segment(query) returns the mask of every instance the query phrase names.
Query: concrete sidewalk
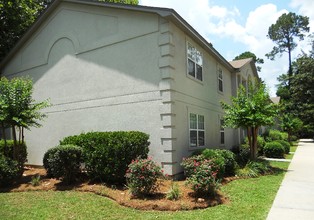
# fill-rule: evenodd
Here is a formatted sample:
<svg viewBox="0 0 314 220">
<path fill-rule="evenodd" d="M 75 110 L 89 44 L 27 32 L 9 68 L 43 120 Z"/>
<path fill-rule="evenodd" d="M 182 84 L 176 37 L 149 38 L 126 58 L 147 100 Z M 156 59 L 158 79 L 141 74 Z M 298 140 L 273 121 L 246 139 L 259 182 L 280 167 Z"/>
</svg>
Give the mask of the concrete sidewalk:
<svg viewBox="0 0 314 220">
<path fill-rule="evenodd" d="M 287 220 L 291 219 L 296 220 L 314 220 L 314 144 L 313 140 L 309 139 L 301 139 L 298 146 L 287 172 L 277 194 L 271 209 L 268 215 L 267 220 L 279 220 L 283 219 Z"/>
</svg>

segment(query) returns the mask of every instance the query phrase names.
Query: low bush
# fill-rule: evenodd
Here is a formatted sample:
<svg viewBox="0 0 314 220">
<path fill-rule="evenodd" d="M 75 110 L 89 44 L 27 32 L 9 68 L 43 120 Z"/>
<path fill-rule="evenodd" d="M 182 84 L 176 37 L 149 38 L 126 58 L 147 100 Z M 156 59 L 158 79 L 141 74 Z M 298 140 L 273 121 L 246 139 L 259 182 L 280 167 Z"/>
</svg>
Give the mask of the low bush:
<svg viewBox="0 0 314 220">
<path fill-rule="evenodd" d="M 218 178 L 222 178 L 226 176 L 233 176 L 238 165 L 236 161 L 236 156 L 233 152 L 229 150 L 219 149 L 202 149 L 204 150 L 199 150 L 193 153 L 192 155 L 203 155 L 205 159 L 213 160 L 214 164 L 215 163 L 219 170 L 217 176 Z"/>
<path fill-rule="evenodd" d="M 217 174 L 218 170 L 215 163 L 211 160 L 205 159 L 203 155 L 199 155 L 197 156 L 193 156 L 189 158 L 182 160 L 184 161 L 180 164 L 184 167 L 185 173 L 189 174 L 186 180 L 186 183 L 191 186 L 192 190 L 194 191 L 197 196 L 211 196 L 215 195 L 216 191 L 217 190 L 219 185 L 217 179 Z"/>
<path fill-rule="evenodd" d="M 288 141 L 288 134 L 286 132 L 282 132 L 278 130 L 270 130 L 268 136 L 267 135 L 266 140 L 269 142 L 279 140 L 283 140 Z"/>
<path fill-rule="evenodd" d="M 132 195 L 138 196 L 139 195 L 144 195 L 154 193 L 154 191 L 158 188 L 157 179 L 162 176 L 162 171 L 160 167 L 154 162 L 150 159 L 143 159 L 137 158 L 139 159 L 134 160 L 129 164 L 128 169 L 125 176 L 126 177 L 127 185 Z"/>
<path fill-rule="evenodd" d="M 285 149 L 284 148 L 281 144 L 275 141 L 274 141 L 266 144 L 264 148 L 264 153 L 266 157 L 275 158 L 284 158 Z"/>
<path fill-rule="evenodd" d="M 59 144 L 72 144 L 80 146 L 83 148 L 84 160 L 87 172 L 90 177 L 109 183 L 116 183 L 121 184 L 125 183 L 125 174 L 129 164 L 135 159 L 139 157 L 143 158 L 147 158 L 149 147 L 149 135 L 136 131 L 118 131 L 114 132 L 90 132 L 64 138 Z"/>
<path fill-rule="evenodd" d="M 20 171 L 18 163 L 10 158 L 0 154 L 0 185 L 3 186 L 7 186 L 11 184 L 19 177 L 19 173 Z"/>
<path fill-rule="evenodd" d="M 264 175 L 272 172 L 270 171 L 272 170 L 269 162 L 265 160 L 258 160 L 256 161 L 250 161 L 246 164 L 244 168 L 237 170 L 236 175 L 243 178 L 252 178 L 257 177 L 260 175 Z"/>
<path fill-rule="evenodd" d="M 248 148 L 241 148 L 239 153 L 236 156 L 236 162 L 242 167 L 243 167 L 247 164 L 250 159 L 250 149 Z"/>
<path fill-rule="evenodd" d="M 285 152 L 285 154 L 289 154 L 290 150 L 290 143 L 286 141 L 282 140 L 277 140 L 276 142 L 280 143 L 284 148 Z"/>
<path fill-rule="evenodd" d="M 5 142 L 4 140 L 0 140 L 0 154 L 2 154 L 7 157 L 11 158 L 12 160 L 14 159 L 13 154 L 14 141 L 12 140 L 8 140 L 6 141 L 6 145 L 5 147 Z M 17 148 L 18 152 L 17 153 L 17 158 L 18 162 L 22 165 L 27 161 L 27 148 L 25 143 L 19 143 L 18 141 L 17 146 L 18 144 Z"/>
<path fill-rule="evenodd" d="M 74 182 L 80 172 L 80 166 L 83 161 L 82 154 L 82 150 L 80 147 L 73 145 L 61 145 L 50 149 L 46 152 L 44 156 L 43 163 L 48 175 L 57 178 L 61 178 L 65 183 L 69 184 Z"/>
<path fill-rule="evenodd" d="M 257 139 L 257 145 L 258 153 L 259 155 L 263 155 L 264 154 L 263 149 L 264 151 L 264 147 L 266 143 L 266 142 L 264 138 L 260 136 L 258 136 Z"/>
</svg>

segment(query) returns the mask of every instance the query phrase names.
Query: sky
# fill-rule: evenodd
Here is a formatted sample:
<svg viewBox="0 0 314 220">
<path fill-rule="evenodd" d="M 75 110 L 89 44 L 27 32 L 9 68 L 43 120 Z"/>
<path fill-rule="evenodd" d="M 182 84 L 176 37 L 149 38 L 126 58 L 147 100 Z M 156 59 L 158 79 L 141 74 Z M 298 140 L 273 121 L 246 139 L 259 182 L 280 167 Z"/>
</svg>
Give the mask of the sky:
<svg viewBox="0 0 314 220">
<path fill-rule="evenodd" d="M 265 57 L 266 53 L 270 52 L 275 45 L 267 36 L 269 26 L 275 23 L 278 18 L 284 13 L 293 12 L 297 14 L 310 17 L 310 33 L 314 31 L 314 0 L 219 0 L 140 0 L 139 5 L 172 8 L 202 35 L 207 41 L 212 43 L 215 49 L 224 57 L 229 61 L 233 60 L 236 56 L 246 51 L 253 52 L 259 58 L 264 59 L 264 64 L 261 65 L 262 69 L 259 75 L 266 83 L 271 96 L 276 96 L 276 85 L 278 84 L 277 77 L 283 73 L 287 73 L 288 67 L 288 56 L 285 52 L 281 57 L 277 56 L 273 62 Z M 311 49 L 308 38 L 298 43 L 298 47 L 291 53 L 294 60 L 302 51 L 307 52 Z"/>
</svg>

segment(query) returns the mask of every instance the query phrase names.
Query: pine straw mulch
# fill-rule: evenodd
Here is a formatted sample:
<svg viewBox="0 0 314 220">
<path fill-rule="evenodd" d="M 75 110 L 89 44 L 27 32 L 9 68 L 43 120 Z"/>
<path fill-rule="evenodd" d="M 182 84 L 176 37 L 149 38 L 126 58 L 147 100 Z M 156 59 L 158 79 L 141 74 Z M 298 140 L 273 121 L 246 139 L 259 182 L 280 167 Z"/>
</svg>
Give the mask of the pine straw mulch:
<svg viewBox="0 0 314 220">
<path fill-rule="evenodd" d="M 47 177 L 45 169 L 32 167 L 25 167 L 25 170 L 21 179 L 16 183 L 9 187 L 0 189 L 0 192 L 13 192 L 36 191 L 46 191 L 51 190 L 58 191 L 73 190 L 83 192 L 89 192 L 104 196 L 114 200 L 121 205 L 141 210 L 154 210 L 167 211 L 188 210 L 204 208 L 224 204 L 229 202 L 228 198 L 219 191 L 215 197 L 216 198 L 208 197 L 196 197 L 191 189 L 184 184 L 184 181 L 174 181 L 178 184 L 180 191 L 180 198 L 177 200 L 170 200 L 166 198 L 166 194 L 170 189 L 173 182 L 170 180 L 159 180 L 159 188 L 155 194 L 141 198 L 132 197 L 125 187 L 108 186 L 100 183 L 93 183 L 83 179 L 72 185 L 66 185 L 59 180 Z M 33 186 L 31 183 L 31 179 L 38 175 L 40 176 L 40 181 L 38 186 Z M 233 179 L 225 179 L 223 184 L 232 180 Z"/>
</svg>

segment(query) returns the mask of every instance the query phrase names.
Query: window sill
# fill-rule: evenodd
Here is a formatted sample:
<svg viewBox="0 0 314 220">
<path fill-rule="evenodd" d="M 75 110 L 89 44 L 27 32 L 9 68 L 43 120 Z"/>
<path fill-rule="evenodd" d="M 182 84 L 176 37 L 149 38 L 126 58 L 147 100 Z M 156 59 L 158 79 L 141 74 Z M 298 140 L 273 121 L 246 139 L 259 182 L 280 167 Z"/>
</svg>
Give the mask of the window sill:
<svg viewBox="0 0 314 220">
<path fill-rule="evenodd" d="M 190 74 L 186 74 L 186 77 L 201 85 L 204 85 L 203 79 L 202 81 L 194 77 L 189 75 Z"/>
</svg>

